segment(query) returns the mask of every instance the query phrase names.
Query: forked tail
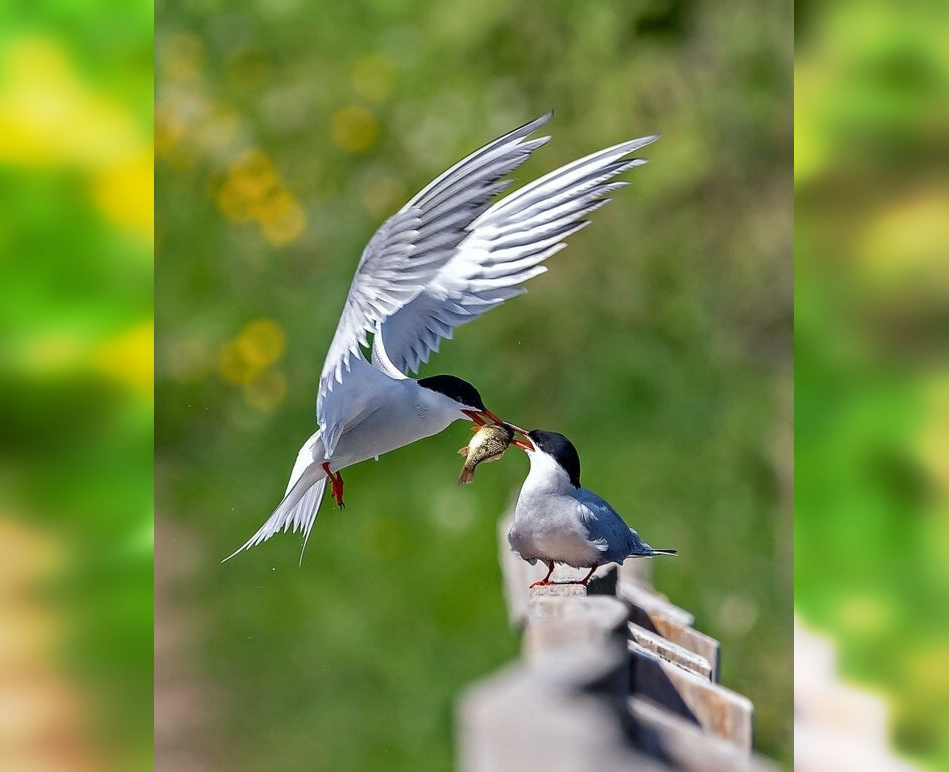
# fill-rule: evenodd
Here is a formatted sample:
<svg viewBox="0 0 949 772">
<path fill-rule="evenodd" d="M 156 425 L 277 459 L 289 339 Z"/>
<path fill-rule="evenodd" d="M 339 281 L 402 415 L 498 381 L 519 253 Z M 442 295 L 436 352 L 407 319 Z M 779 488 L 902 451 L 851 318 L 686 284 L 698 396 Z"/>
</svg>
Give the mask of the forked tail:
<svg viewBox="0 0 949 772">
<path fill-rule="evenodd" d="M 473 482 L 474 476 L 474 471 L 466 466 L 462 470 L 459 477 L 458 482 L 459 485 L 464 485 L 469 484 Z"/>
<path fill-rule="evenodd" d="M 313 462 L 300 476 L 290 488 L 274 512 L 254 535 L 240 547 L 221 562 L 226 561 L 243 551 L 264 542 L 280 531 L 302 531 L 304 538 L 300 559 L 302 564 L 302 557 L 322 499 L 327 479 L 320 465 Z"/>
</svg>

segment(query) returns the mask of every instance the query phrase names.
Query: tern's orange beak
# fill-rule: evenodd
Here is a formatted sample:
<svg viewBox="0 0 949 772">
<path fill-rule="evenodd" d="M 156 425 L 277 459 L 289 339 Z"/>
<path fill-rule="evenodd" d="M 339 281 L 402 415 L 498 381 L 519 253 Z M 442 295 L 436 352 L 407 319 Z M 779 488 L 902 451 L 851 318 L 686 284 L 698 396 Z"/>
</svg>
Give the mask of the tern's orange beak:
<svg viewBox="0 0 949 772">
<path fill-rule="evenodd" d="M 470 418 L 476 425 L 475 431 L 481 427 L 490 424 L 499 424 L 504 423 L 496 414 L 486 409 L 482 411 L 478 410 L 471 410 L 463 409 L 462 412 Z"/>
<path fill-rule="evenodd" d="M 513 444 L 526 452 L 531 452 L 535 449 L 528 435 L 528 431 L 520 427 L 509 423 L 509 425 L 515 430 L 515 439 L 513 440 Z M 523 439 L 517 439 L 517 434 L 522 435 Z"/>
</svg>

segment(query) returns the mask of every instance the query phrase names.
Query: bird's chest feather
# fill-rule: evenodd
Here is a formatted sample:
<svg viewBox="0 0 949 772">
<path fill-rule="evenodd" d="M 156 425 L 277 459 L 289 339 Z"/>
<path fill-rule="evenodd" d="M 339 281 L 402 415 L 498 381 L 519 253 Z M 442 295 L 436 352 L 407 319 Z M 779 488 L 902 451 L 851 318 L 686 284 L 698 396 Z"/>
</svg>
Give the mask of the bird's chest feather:
<svg viewBox="0 0 949 772">
<path fill-rule="evenodd" d="M 558 561 L 577 566 L 588 566 L 597 560 L 599 552 L 590 542 L 589 533 L 582 520 L 578 517 L 576 503 L 567 497 L 521 495 L 518 501 L 515 513 L 515 521 L 511 534 L 511 545 L 522 557 Z"/>
</svg>

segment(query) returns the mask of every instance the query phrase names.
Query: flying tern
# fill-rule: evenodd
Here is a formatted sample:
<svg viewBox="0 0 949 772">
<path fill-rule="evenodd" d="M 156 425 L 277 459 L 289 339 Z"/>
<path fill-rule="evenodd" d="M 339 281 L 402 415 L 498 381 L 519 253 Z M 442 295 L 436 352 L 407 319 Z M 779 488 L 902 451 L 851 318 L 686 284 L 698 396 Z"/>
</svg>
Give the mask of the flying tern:
<svg viewBox="0 0 949 772">
<path fill-rule="evenodd" d="M 533 565 L 538 559 L 547 563 L 548 573 L 544 578 L 530 586 L 549 585 L 555 563 L 564 563 L 576 568 L 589 568 L 589 574 L 578 582 L 585 586 L 598 566 L 613 563 L 621 564 L 629 557 L 650 557 L 661 554 L 676 555 L 676 550 L 654 549 L 642 541 L 637 532 L 628 527 L 621 517 L 610 504 L 593 492 L 581 486 L 579 456 L 573 444 L 562 434 L 534 429 L 527 434 L 526 440 L 516 443 L 527 452 L 530 460 L 530 470 L 516 501 L 513 525 L 507 537 L 511 549 Z"/>
<path fill-rule="evenodd" d="M 647 161 L 629 156 L 659 138 L 651 135 L 610 147 L 561 167 L 491 204 L 492 200 L 512 181 L 504 178 L 550 138 L 528 138 L 551 118 L 550 112 L 476 150 L 432 181 L 376 231 L 361 256 L 320 376 L 316 408 L 317 429 L 299 451 L 283 499 L 261 528 L 231 556 L 266 541 L 279 531 L 302 531 L 304 549 L 328 481 L 336 504 L 343 506 L 342 469 L 441 432 L 456 420 L 470 420 L 479 425 L 503 422 L 486 407 L 477 389 L 462 378 L 444 374 L 417 380 L 410 377 L 454 330 L 526 290 L 522 283 L 546 271 L 543 262 L 565 246 L 565 239 L 588 224 L 584 217 L 607 202 L 610 193 L 629 184 L 614 177 Z"/>
</svg>

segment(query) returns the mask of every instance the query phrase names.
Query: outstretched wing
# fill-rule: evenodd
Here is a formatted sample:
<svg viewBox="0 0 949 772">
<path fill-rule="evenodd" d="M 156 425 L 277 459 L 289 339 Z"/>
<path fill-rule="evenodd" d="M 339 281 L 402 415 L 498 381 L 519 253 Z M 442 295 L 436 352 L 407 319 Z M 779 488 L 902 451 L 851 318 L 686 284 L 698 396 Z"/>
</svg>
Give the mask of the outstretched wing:
<svg viewBox="0 0 949 772">
<path fill-rule="evenodd" d="M 582 218 L 610 200 L 607 195 L 629 183 L 612 181 L 620 173 L 647 161 L 627 157 L 659 138 L 650 135 L 599 151 L 556 170 L 497 202 L 471 223 L 452 257 L 441 264 L 422 290 L 385 319 L 373 344 L 373 362 L 397 378 L 410 370 L 417 371 L 444 338 L 451 338 L 453 329 L 472 320 L 511 297 L 527 291 L 520 284 L 548 269 L 541 263 L 565 246 L 566 238 L 589 223 Z"/>
<path fill-rule="evenodd" d="M 350 370 L 353 356 L 361 357 L 360 347 L 368 346 L 368 335 L 377 331 L 385 320 L 419 295 L 454 254 L 458 246 L 468 235 L 468 226 L 486 210 L 489 201 L 509 183 L 500 179 L 525 161 L 530 153 L 547 142 L 548 136 L 527 141 L 528 136 L 549 121 L 549 113 L 497 139 L 465 158 L 433 181 L 379 228 L 362 254 L 322 370 L 317 403 L 317 418 L 326 443 L 327 458 L 332 454 L 339 431 L 338 400 L 327 400 L 328 395 Z"/>
</svg>

